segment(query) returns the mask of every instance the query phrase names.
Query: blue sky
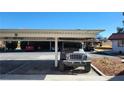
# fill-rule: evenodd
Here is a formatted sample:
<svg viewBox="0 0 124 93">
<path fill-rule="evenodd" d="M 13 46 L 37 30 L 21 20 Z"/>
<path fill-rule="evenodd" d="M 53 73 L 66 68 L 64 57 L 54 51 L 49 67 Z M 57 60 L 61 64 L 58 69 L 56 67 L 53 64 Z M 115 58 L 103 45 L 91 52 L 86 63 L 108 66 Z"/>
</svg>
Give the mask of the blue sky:
<svg viewBox="0 0 124 93">
<path fill-rule="evenodd" d="M 40 13 L 36 12 L 0 12 L 0 29 L 5 28 L 13 29 L 14 28 L 21 29 L 25 28 L 23 29 L 105 29 L 105 31 L 100 34 L 104 37 L 107 37 L 113 33 L 114 32 L 116 32 L 116 27 L 119 26 L 123 26 L 122 21 L 124 18 L 121 12 L 38 12 Z"/>
</svg>

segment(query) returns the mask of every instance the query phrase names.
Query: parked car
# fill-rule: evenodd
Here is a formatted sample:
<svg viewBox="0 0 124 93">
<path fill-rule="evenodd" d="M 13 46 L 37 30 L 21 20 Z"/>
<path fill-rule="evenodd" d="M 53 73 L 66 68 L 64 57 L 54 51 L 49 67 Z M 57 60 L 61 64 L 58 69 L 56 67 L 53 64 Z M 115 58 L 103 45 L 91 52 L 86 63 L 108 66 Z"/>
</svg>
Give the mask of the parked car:
<svg viewBox="0 0 124 93">
<path fill-rule="evenodd" d="M 89 72 L 91 69 L 91 64 L 90 66 L 91 61 L 89 56 L 85 53 L 83 49 L 79 49 L 79 51 L 75 51 L 71 53 L 64 51 L 65 52 L 61 52 L 60 57 L 60 61 L 58 63 L 58 68 L 60 71 L 64 71 L 66 67 L 71 67 L 76 68 L 81 66 L 85 66 L 84 67 L 85 72 Z"/>
<path fill-rule="evenodd" d="M 25 51 L 34 51 L 34 47 L 32 46 L 26 46 Z"/>
</svg>

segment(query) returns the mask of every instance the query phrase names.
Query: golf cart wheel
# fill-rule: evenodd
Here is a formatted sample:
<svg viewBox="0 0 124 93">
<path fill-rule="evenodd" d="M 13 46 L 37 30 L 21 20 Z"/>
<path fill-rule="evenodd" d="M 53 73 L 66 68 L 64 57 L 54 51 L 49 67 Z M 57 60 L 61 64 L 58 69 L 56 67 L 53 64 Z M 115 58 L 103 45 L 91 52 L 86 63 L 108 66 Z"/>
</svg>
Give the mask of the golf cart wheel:
<svg viewBox="0 0 124 93">
<path fill-rule="evenodd" d="M 62 73 L 65 69 L 65 67 L 62 61 L 61 60 L 58 64 L 58 68 Z"/>
<path fill-rule="evenodd" d="M 90 72 L 91 68 L 91 67 L 90 63 L 87 63 L 86 67 L 85 65 L 85 71 L 86 73 Z"/>
</svg>

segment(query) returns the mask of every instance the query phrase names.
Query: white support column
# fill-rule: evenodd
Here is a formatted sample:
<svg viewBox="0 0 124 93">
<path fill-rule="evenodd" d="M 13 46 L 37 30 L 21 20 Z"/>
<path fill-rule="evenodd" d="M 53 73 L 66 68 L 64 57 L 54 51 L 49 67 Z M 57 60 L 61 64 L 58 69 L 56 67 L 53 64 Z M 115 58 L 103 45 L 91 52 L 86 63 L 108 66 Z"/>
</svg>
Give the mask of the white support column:
<svg viewBox="0 0 124 93">
<path fill-rule="evenodd" d="M 81 48 L 84 49 L 84 42 L 81 42 L 82 46 Z"/>
<path fill-rule="evenodd" d="M 59 38 L 55 37 L 55 67 L 59 66 L 58 65 L 58 39 Z"/>
</svg>

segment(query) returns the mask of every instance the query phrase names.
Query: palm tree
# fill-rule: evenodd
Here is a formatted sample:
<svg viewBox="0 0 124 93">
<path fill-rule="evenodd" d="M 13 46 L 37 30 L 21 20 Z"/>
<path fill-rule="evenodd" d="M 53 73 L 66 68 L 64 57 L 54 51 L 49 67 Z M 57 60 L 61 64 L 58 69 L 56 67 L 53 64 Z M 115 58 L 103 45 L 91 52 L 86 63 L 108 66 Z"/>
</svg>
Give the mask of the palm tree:
<svg viewBox="0 0 124 93">
<path fill-rule="evenodd" d="M 124 28 L 118 27 L 117 28 L 117 33 L 123 33 L 124 29 Z"/>
<path fill-rule="evenodd" d="M 117 27 L 117 33 L 124 33 L 124 27 Z M 124 19 L 122 22 L 124 26 Z M 124 12 L 122 14 L 124 17 Z"/>
</svg>

